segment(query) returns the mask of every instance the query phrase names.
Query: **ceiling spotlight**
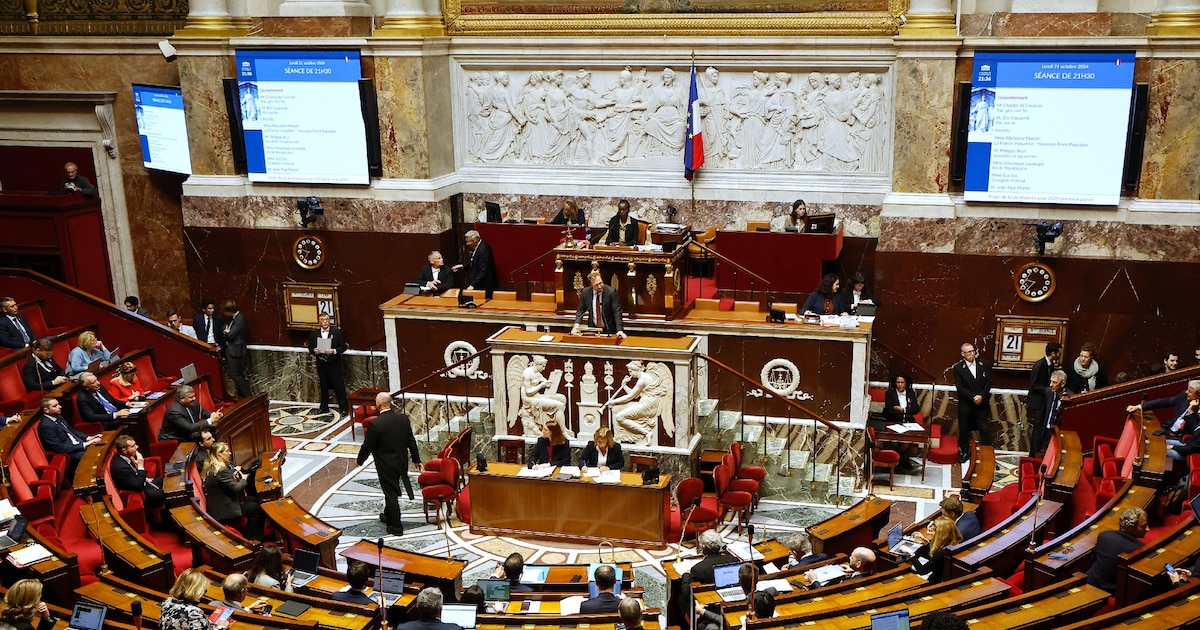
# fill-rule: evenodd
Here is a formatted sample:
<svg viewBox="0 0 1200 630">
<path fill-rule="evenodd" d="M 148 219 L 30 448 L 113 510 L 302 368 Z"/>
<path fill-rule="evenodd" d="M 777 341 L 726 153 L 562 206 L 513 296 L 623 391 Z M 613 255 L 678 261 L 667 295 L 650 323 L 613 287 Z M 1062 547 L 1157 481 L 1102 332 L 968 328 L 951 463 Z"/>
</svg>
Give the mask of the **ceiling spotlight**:
<svg viewBox="0 0 1200 630">
<path fill-rule="evenodd" d="M 320 200 L 314 196 L 297 199 L 296 204 L 300 214 L 300 226 L 305 227 L 314 222 L 317 216 L 324 216 L 324 210 Z"/>
</svg>

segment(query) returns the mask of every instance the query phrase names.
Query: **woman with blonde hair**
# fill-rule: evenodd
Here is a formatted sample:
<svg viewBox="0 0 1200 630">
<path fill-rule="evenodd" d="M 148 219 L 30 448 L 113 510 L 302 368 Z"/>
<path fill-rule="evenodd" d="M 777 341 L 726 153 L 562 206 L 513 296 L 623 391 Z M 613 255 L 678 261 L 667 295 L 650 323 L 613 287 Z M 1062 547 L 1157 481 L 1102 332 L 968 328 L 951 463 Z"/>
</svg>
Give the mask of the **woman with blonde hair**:
<svg viewBox="0 0 1200 630">
<path fill-rule="evenodd" d="M 249 480 L 239 466 L 231 466 L 232 455 L 229 445 L 223 442 L 217 442 L 213 446 L 205 461 L 202 473 L 204 494 L 206 499 L 208 513 L 219 522 L 227 526 L 236 527 L 246 537 L 255 540 L 261 540 L 263 532 L 263 515 L 261 506 L 256 497 L 244 495 Z M 242 517 L 248 519 L 244 525 L 239 525 Z"/>
<path fill-rule="evenodd" d="M 529 462 L 533 464 L 542 464 L 556 467 L 570 465 L 571 460 L 570 447 L 560 424 L 554 420 L 550 420 L 543 425 L 542 434 L 532 448 L 529 454 Z"/>
<path fill-rule="evenodd" d="M 9 589 L 0 603 L 0 627 L 22 630 L 30 630 L 44 626 L 48 628 L 53 625 L 47 605 L 41 601 L 43 587 L 40 581 L 33 579 L 22 579 L 13 584 Z M 36 617 L 37 625 L 33 625 Z"/>
<path fill-rule="evenodd" d="M 84 331 L 78 337 L 76 347 L 69 352 L 66 371 L 67 375 L 72 376 L 87 370 L 90 363 L 98 360 L 109 361 L 111 357 L 110 353 L 92 331 Z"/>
<path fill-rule="evenodd" d="M 912 560 L 913 571 L 933 584 L 943 580 L 947 548 L 962 541 L 962 537 L 953 519 L 945 516 L 940 516 L 928 525 L 927 535 L 915 534 L 917 539 L 927 543 Z"/>
<path fill-rule="evenodd" d="M 137 401 L 143 396 L 137 376 L 137 368 L 132 362 L 124 362 L 117 370 L 109 384 L 109 390 L 113 397 L 124 402 Z"/>
<path fill-rule="evenodd" d="M 564 206 L 550 222 L 551 224 L 570 225 L 586 225 L 585 213 L 577 207 L 577 204 L 572 200 L 565 200 Z"/>
<path fill-rule="evenodd" d="M 188 568 L 183 571 L 176 580 L 169 593 L 169 597 L 162 603 L 159 624 L 160 630 L 209 630 L 229 627 L 229 621 L 226 620 L 215 624 L 209 621 L 206 614 L 199 604 L 206 594 L 210 582 L 201 572 L 193 568 Z"/>
<path fill-rule="evenodd" d="M 611 430 L 604 426 L 595 431 L 592 441 L 587 442 L 580 459 L 580 466 L 589 467 L 599 467 L 600 471 L 617 470 L 623 469 L 625 462 L 621 445 L 615 441 Z"/>
</svg>

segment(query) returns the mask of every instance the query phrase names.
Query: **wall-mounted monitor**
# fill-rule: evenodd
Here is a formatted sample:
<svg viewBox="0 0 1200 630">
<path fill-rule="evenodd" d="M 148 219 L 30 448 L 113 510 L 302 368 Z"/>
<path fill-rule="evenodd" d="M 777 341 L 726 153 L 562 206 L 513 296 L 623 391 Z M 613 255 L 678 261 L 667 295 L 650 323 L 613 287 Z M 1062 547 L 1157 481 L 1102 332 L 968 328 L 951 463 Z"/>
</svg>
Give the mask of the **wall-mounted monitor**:
<svg viewBox="0 0 1200 630">
<path fill-rule="evenodd" d="M 144 166 L 153 169 L 191 175 L 192 171 L 182 91 L 178 88 L 137 84 L 133 84 L 132 89 L 135 113 Z"/>
<path fill-rule="evenodd" d="M 1134 52 L 1033 52 L 975 53 L 968 120 L 964 197 L 966 201 L 1102 205 L 1119 204 L 1133 92 Z"/>
<path fill-rule="evenodd" d="M 369 184 L 368 153 L 359 84 L 362 73 L 358 50 L 238 50 L 236 54 L 239 106 L 246 155 L 247 173 L 249 181 L 325 184 Z"/>
</svg>

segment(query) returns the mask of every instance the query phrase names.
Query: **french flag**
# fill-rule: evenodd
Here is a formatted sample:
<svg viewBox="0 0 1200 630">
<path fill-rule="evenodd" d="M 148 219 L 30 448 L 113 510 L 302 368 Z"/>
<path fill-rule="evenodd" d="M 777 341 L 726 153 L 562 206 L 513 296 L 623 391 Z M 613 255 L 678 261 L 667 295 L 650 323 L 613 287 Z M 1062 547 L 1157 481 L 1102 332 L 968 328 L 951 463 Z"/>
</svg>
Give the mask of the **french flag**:
<svg viewBox="0 0 1200 630">
<path fill-rule="evenodd" d="M 704 149 L 702 135 L 701 119 L 699 109 L 696 69 L 693 63 L 691 71 L 690 91 L 689 95 L 686 137 L 684 149 L 684 157 L 685 179 L 692 180 L 695 172 L 704 164 Z"/>
</svg>

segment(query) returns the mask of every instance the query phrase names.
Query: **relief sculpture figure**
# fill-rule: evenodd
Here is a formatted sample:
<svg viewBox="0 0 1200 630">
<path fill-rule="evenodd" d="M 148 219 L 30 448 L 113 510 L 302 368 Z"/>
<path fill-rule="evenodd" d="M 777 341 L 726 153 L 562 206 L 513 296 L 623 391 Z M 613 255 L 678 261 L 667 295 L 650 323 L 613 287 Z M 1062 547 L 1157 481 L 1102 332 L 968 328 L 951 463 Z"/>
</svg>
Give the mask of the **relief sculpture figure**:
<svg viewBox="0 0 1200 630">
<path fill-rule="evenodd" d="M 524 436 L 535 437 L 541 436 L 543 425 L 550 420 L 557 420 L 569 437 L 574 437 L 565 429 L 564 412 L 566 405 L 566 397 L 556 392 L 562 378 L 562 370 L 553 370 L 548 378 L 542 374 L 547 365 L 547 359 L 540 355 L 534 355 L 531 360 L 523 355 L 516 355 L 509 362 L 506 372 L 506 380 L 509 404 L 507 421 L 511 428 L 519 419 L 521 423 Z"/>
<path fill-rule="evenodd" d="M 655 446 L 657 442 L 659 420 L 668 435 L 674 436 L 675 430 L 672 408 L 674 389 L 673 377 L 670 368 L 662 363 L 652 363 L 645 367 L 642 361 L 634 360 L 627 364 L 628 373 L 618 390 L 601 408 L 601 412 L 610 407 L 624 406 L 614 412 L 613 419 L 617 441 L 629 444 Z"/>
</svg>

